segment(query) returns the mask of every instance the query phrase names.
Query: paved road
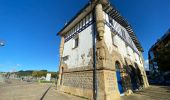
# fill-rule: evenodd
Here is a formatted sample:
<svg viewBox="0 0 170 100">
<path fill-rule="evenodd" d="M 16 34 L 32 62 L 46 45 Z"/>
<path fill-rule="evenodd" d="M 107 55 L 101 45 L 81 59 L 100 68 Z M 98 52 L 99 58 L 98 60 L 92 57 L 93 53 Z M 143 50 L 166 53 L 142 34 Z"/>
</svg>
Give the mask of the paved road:
<svg viewBox="0 0 170 100">
<path fill-rule="evenodd" d="M 84 100 L 84 99 L 70 95 L 64 93 L 58 92 L 53 84 L 44 84 L 34 83 L 30 83 L 18 81 L 12 80 L 14 81 L 9 81 L 9 83 L 4 84 L 0 84 L 0 100 Z"/>
<path fill-rule="evenodd" d="M 122 99 L 123 100 L 170 100 L 170 86 L 153 86 L 151 85 L 150 87 L 134 93 L 133 95 L 121 97 Z"/>
</svg>

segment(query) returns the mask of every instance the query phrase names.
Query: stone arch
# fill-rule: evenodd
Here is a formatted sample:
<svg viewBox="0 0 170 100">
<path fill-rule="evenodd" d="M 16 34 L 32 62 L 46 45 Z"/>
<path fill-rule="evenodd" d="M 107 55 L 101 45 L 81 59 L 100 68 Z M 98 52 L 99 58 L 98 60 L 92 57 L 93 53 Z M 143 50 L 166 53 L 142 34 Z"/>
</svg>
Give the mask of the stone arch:
<svg viewBox="0 0 170 100">
<path fill-rule="evenodd" d="M 112 54 L 112 61 L 115 66 L 116 62 L 119 62 L 120 66 L 120 69 L 123 69 L 123 61 L 121 57 L 121 54 L 117 53 L 119 52 L 113 51 Z M 116 71 L 116 68 L 115 69 Z"/>
<path fill-rule="evenodd" d="M 115 66 L 116 70 L 120 70 L 122 68 L 120 63 L 117 59 L 115 62 Z"/>
<path fill-rule="evenodd" d="M 124 87 L 122 81 L 123 83 L 122 79 L 121 70 L 121 65 L 119 61 L 117 59 L 115 62 L 116 75 L 118 87 L 120 93 L 121 95 L 124 91 Z"/>
<path fill-rule="evenodd" d="M 130 66 L 134 67 L 132 61 L 129 59 L 128 58 L 124 58 L 125 62 L 127 66 L 132 65 Z"/>
<path fill-rule="evenodd" d="M 141 69 L 140 69 L 138 64 L 135 62 L 134 63 L 134 67 L 135 65 L 137 75 L 138 81 L 140 86 L 144 84 L 143 80 L 142 75 Z"/>
<path fill-rule="evenodd" d="M 132 65 L 128 65 L 128 69 L 127 67 L 129 75 L 131 80 L 131 84 L 132 90 L 135 90 L 139 88 L 138 82 L 137 79 L 138 81 L 137 77 L 136 68 Z"/>
</svg>

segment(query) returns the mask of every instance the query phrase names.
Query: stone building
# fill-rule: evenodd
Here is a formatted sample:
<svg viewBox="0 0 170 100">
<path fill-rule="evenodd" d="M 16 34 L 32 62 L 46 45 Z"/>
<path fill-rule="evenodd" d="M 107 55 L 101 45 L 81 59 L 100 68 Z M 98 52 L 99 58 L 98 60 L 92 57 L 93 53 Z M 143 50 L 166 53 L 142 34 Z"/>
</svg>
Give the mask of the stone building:
<svg viewBox="0 0 170 100">
<path fill-rule="evenodd" d="M 163 78 L 168 77 L 164 80 L 170 81 L 170 68 L 168 66 L 170 65 L 169 61 L 170 55 L 170 28 L 157 42 L 153 45 L 152 46 L 149 50 L 148 54 L 149 64 L 150 75 L 153 79 L 161 81 L 163 76 L 166 76 Z M 159 57 L 161 53 L 162 56 L 163 57 L 161 57 Z M 160 65 L 164 65 L 164 67 L 165 68 L 160 68 L 163 67 L 163 66 Z M 160 58 L 161 58 L 161 62 L 160 59 Z"/>
<path fill-rule="evenodd" d="M 143 64 L 143 59 L 142 54 L 143 50 L 133 31 L 131 27 L 128 23 L 120 14 L 115 7 L 111 5 L 109 1 L 105 0 L 92 0 L 82 8 L 58 33 L 59 36 L 61 36 L 60 52 L 60 56 L 59 77 L 57 84 L 57 88 L 61 91 L 76 95 L 82 96 L 91 99 L 93 98 L 93 66 L 94 56 L 96 56 L 97 78 L 97 82 L 98 100 L 118 100 L 122 94 L 126 94 L 130 91 L 136 90 L 142 87 L 149 87 Z M 94 44 L 93 40 L 95 40 L 95 45 L 96 52 L 97 53 L 93 54 L 93 44 Z"/>
</svg>

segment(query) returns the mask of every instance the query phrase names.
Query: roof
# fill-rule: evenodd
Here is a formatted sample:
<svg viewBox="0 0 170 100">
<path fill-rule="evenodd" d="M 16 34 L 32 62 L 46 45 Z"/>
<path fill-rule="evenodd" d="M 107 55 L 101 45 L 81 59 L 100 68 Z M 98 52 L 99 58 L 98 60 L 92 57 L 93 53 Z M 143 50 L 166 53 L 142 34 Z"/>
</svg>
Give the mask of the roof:
<svg viewBox="0 0 170 100">
<path fill-rule="evenodd" d="M 130 36 L 135 44 L 139 51 L 143 51 L 143 49 L 134 32 L 132 29 L 131 25 L 125 20 L 114 6 L 110 4 L 108 4 L 104 9 L 105 12 L 108 13 L 109 17 L 110 16 L 125 28 L 128 32 Z"/>
<path fill-rule="evenodd" d="M 162 41 L 168 37 L 169 36 L 170 38 L 170 28 L 161 38 L 157 40 L 157 42 L 153 45 L 152 46 L 149 50 L 150 51 L 155 47 Z"/>
<path fill-rule="evenodd" d="M 124 27 L 125 27 L 125 28 L 128 32 L 133 41 L 136 46 L 138 50 L 143 52 L 143 49 L 136 36 L 133 30 L 132 29 L 132 28 L 129 23 L 125 20 L 114 6 L 109 3 L 107 5 L 103 5 L 105 6 L 103 7 L 105 12 L 107 13 L 115 20 Z M 94 8 L 95 4 L 92 3 L 92 6 L 91 3 L 87 3 L 72 19 L 68 22 L 68 24 L 63 27 L 57 34 L 57 35 L 61 35 L 62 32 L 63 34 L 65 29 L 65 33 L 67 29 L 66 28 L 68 27 L 72 27 L 71 23 L 72 25 L 72 23 L 76 24 L 75 22 L 82 19 L 77 18 L 79 17 L 83 14 L 81 13 L 85 13 L 83 12 L 88 10 L 86 9 L 92 8 Z M 88 11 L 91 12 L 89 11 L 93 9 L 91 9 Z"/>
<path fill-rule="evenodd" d="M 94 9 L 94 4 L 88 3 L 74 16 L 61 30 L 57 33 L 57 35 L 61 35 L 61 33 L 63 33 L 66 28 L 70 26 L 70 27 L 75 26 L 70 24 L 74 23 L 74 24 L 78 23 L 79 20 L 81 20 L 81 17 L 82 18 L 92 10 L 93 7 Z M 83 15 L 83 13 L 84 13 L 84 14 Z M 79 18 L 79 17 L 80 17 L 80 18 Z"/>
</svg>

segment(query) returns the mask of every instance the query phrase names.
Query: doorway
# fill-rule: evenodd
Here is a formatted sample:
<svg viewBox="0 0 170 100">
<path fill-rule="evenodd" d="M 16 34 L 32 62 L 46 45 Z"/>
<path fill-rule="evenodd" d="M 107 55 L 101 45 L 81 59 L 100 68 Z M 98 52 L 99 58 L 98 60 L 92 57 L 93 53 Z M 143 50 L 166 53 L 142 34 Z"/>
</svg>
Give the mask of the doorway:
<svg viewBox="0 0 170 100">
<path fill-rule="evenodd" d="M 124 91 L 123 90 L 122 81 L 120 69 L 121 67 L 120 63 L 117 61 L 115 62 L 116 74 L 118 87 L 120 94 L 123 94 Z"/>
<path fill-rule="evenodd" d="M 135 68 L 131 65 L 129 65 L 129 73 L 131 80 L 132 91 L 133 90 L 139 89 L 138 88 L 138 84 L 137 79 L 138 81 L 137 76 L 137 74 Z"/>
</svg>

